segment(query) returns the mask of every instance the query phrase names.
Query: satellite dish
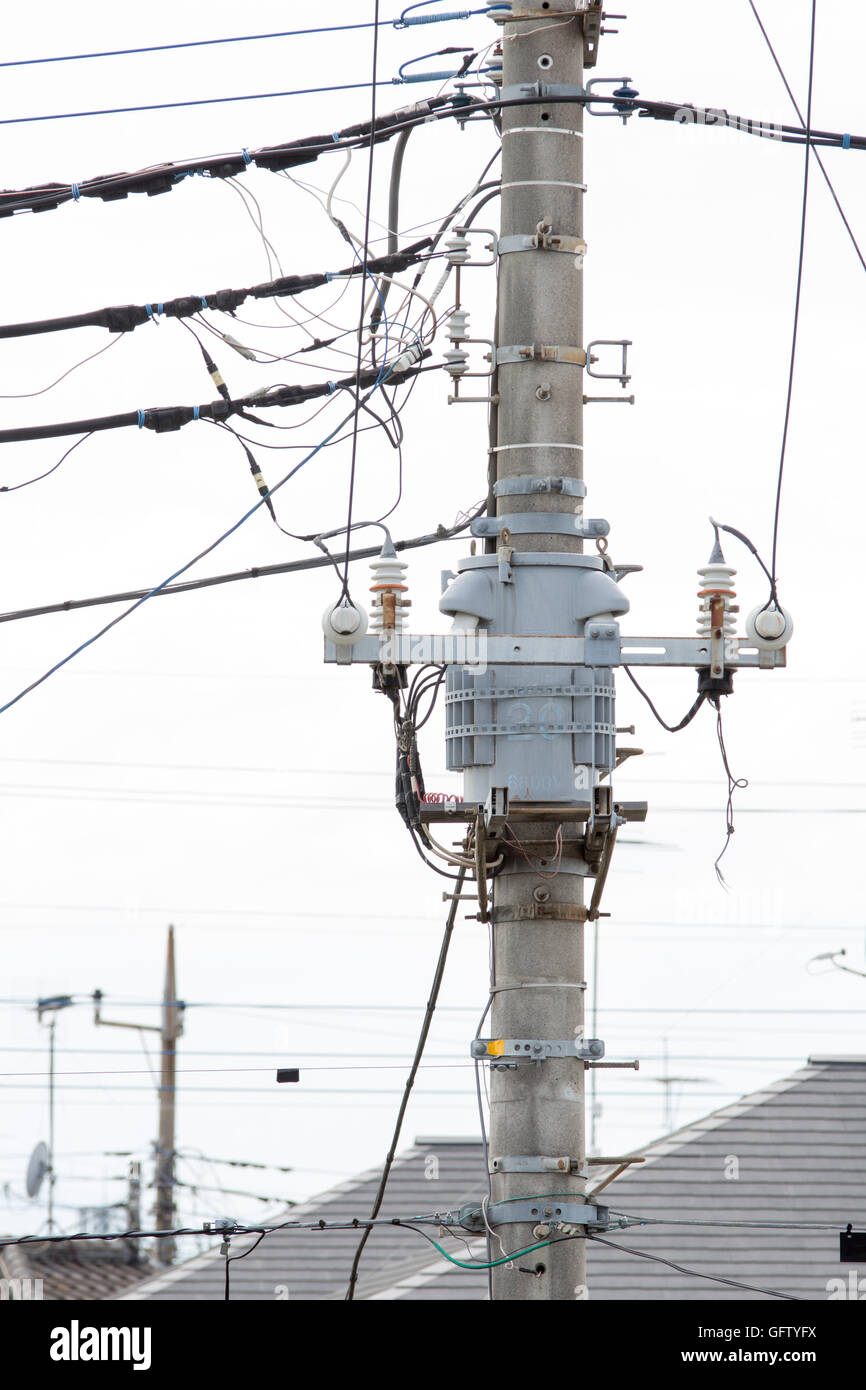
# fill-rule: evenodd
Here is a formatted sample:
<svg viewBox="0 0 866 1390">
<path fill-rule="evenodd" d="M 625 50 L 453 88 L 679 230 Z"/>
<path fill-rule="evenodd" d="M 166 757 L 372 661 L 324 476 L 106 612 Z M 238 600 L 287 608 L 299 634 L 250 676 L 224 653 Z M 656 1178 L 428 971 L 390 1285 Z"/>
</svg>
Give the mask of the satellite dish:
<svg viewBox="0 0 866 1390">
<path fill-rule="evenodd" d="M 39 1142 L 34 1149 L 29 1160 L 26 1176 L 26 1190 L 28 1197 L 35 1198 L 38 1194 L 44 1178 L 51 1168 L 50 1155 L 47 1145 L 43 1142 Z"/>
</svg>

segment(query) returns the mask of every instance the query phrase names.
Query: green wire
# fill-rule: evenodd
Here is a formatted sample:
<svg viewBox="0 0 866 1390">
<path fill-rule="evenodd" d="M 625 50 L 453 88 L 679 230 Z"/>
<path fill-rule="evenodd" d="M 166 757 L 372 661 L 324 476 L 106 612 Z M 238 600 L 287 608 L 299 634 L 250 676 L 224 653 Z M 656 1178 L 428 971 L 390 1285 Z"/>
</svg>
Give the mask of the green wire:
<svg viewBox="0 0 866 1390">
<path fill-rule="evenodd" d="M 538 1249 L 552 1245 L 554 1242 L 549 1240 L 543 1241 L 512 1253 L 500 1259 L 490 1262 L 476 1262 L 468 1263 L 451 1256 L 438 1242 L 431 1238 L 431 1242 L 449 1262 L 465 1269 L 489 1269 L 506 1264 L 519 1257 Z"/>
</svg>

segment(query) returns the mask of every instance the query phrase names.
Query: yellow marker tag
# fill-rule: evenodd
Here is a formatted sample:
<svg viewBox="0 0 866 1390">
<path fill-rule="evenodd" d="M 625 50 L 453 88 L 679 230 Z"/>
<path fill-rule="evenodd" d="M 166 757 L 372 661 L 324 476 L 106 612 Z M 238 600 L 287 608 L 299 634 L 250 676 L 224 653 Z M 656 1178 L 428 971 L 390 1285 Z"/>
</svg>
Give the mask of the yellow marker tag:
<svg viewBox="0 0 866 1390">
<path fill-rule="evenodd" d="M 488 1054 L 492 1056 L 504 1055 L 504 1039 L 497 1039 L 488 1041 Z"/>
</svg>

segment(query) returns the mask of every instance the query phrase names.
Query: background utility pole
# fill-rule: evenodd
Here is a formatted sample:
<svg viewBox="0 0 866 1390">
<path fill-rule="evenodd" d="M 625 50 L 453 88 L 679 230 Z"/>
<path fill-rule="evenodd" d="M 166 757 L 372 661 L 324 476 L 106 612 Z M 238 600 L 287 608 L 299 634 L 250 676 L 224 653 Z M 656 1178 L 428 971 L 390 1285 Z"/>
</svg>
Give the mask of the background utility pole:
<svg viewBox="0 0 866 1390">
<path fill-rule="evenodd" d="M 100 1013 L 102 994 L 100 990 L 94 991 L 95 1017 L 96 1025 L 129 1028 L 142 1032 L 154 1032 L 159 1035 L 161 1044 L 158 1139 L 157 1143 L 155 1220 L 157 1230 L 173 1229 L 174 1219 L 176 1087 L 175 1083 L 177 1042 L 183 1031 L 183 1004 L 177 1000 L 174 942 L 174 928 L 170 925 L 168 929 L 161 1026 L 145 1025 L 105 1020 Z M 169 1266 L 176 1256 L 176 1243 L 172 1237 L 156 1241 L 155 1255 L 158 1263 Z"/>
<path fill-rule="evenodd" d="M 501 255 L 497 322 L 498 406 L 496 440 L 497 514 L 539 512 L 538 533 L 511 536 L 515 551 L 580 553 L 583 543 L 573 534 L 553 533 L 547 522 L 549 513 L 575 513 L 575 498 L 556 491 L 517 496 L 500 492 L 502 481 L 520 477 L 582 480 L 583 369 L 582 276 L 579 258 L 549 249 L 523 249 Z M 493 1035 L 509 1039 L 566 1039 L 584 1036 L 584 976 L 583 878 L 575 872 L 575 843 L 564 826 L 561 872 L 552 880 L 532 871 L 525 857 L 512 852 L 495 882 Z M 583 108 L 579 103 L 506 107 L 502 114 L 501 238 L 551 234 L 580 238 L 583 234 Z M 490 1155 L 585 1158 L 584 1061 L 570 1056 L 508 1071 L 491 1070 Z M 521 84 L 583 84 L 583 19 L 556 23 L 557 12 L 574 12 L 574 0 L 550 0 L 551 22 L 505 24 L 503 48 L 503 96 Z M 543 1271 L 536 1279 L 504 1266 L 493 1270 L 493 1300 L 559 1301 L 585 1297 L 585 1242 L 579 1238 L 543 1249 L 514 1263 Z M 495 1172 L 493 1202 L 551 1193 L 578 1202 L 586 1187 L 580 1173 Z M 577 349 L 578 362 L 533 360 L 503 362 L 501 348 L 552 345 Z M 532 856 L 555 860 L 552 825 L 521 824 L 518 834 Z M 538 1242 L 533 1222 L 500 1228 L 507 1249 L 519 1249 Z M 513 630 L 540 633 L 557 630 L 538 612 L 535 625 Z M 556 680 L 557 671 L 539 667 L 532 678 Z M 542 899 L 550 916 L 529 916 Z"/>
</svg>

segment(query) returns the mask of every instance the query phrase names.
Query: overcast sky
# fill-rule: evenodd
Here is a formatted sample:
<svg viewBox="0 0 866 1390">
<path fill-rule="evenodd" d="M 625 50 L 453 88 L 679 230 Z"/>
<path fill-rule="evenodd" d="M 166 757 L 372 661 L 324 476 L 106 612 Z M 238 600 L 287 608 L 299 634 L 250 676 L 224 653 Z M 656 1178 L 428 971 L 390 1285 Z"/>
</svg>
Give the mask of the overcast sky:
<svg viewBox="0 0 866 1390">
<path fill-rule="evenodd" d="M 369 672 L 322 666 L 320 612 L 339 586 L 324 570 L 152 600 L 0 718 L 3 865 L 0 1183 L 8 1185 L 0 1226 L 25 1233 L 44 1222 L 44 1204 L 22 1200 L 27 1154 L 47 1133 L 47 1036 L 33 1012 L 38 996 L 105 990 L 107 1017 L 156 1024 L 167 923 L 177 925 L 178 993 L 190 1003 L 181 1047 L 178 1144 L 191 1154 L 294 1166 L 294 1174 L 234 1172 L 192 1157 L 179 1167 L 182 1180 L 299 1199 L 383 1158 L 432 975 L 444 913 L 440 883 L 418 861 L 392 805 L 393 743 L 388 705 L 369 690 Z M 786 672 L 740 674 L 723 714 L 732 769 L 750 785 L 735 796 L 736 832 L 724 862 L 730 892 L 718 888 L 712 864 L 724 841 L 725 784 L 711 714 L 668 737 L 623 680 L 617 714 L 646 752 L 618 774 L 619 794 L 651 803 L 646 825 L 623 833 L 606 893 L 600 962 L 601 1033 L 611 1058 L 641 1058 L 641 1071 L 600 1073 L 599 1145 L 616 1153 L 660 1135 L 666 1049 L 681 1124 L 795 1070 L 811 1054 L 861 1053 L 866 983 L 809 959 L 845 946 L 851 966 L 866 969 L 860 868 L 866 775 L 866 676 L 859 618 L 863 516 L 862 331 L 866 278 L 816 167 L 812 168 L 798 357 L 779 537 L 779 593 L 797 625 Z M 697 575 L 713 543 L 708 514 L 746 531 L 768 558 L 792 322 L 803 174 L 803 149 L 722 130 L 586 118 L 586 338 L 632 338 L 635 406 L 586 411 L 588 514 L 609 518 L 613 559 L 645 567 L 628 581 L 628 634 L 694 633 Z M 257 500 L 245 457 L 234 439 L 201 422 L 172 435 L 125 429 L 90 438 L 48 479 L 3 497 L 2 610 L 158 584 L 227 529 Z M 190 177 L 164 197 L 81 203 L 3 220 L 3 323 L 265 281 L 267 253 L 239 192 L 222 182 Z M 369 81 L 371 30 L 4 69 L 2 119 Z M 6 125 L 0 182 L 6 188 L 60 182 L 334 131 L 370 117 L 370 90 Z M 121 1200 L 122 1149 L 145 1156 L 156 1132 L 156 1048 L 133 1033 L 96 1029 L 84 1004 L 58 1016 L 57 1189 L 61 1225 L 77 1229 L 77 1208 Z M 195 342 L 177 321 L 144 325 L 49 390 L 34 394 L 111 340 L 101 328 L 0 343 L 3 428 L 209 400 L 215 395 Z M 746 0 L 632 3 L 618 35 L 604 37 L 596 76 L 629 76 L 644 96 L 715 105 L 764 121 L 795 119 Z M 4 60 L 209 38 L 371 18 L 373 4 L 155 4 L 142 11 L 100 2 L 75 9 L 55 3 L 6 16 Z M 390 524 L 399 539 L 447 525 L 484 494 L 486 427 L 483 406 L 447 407 L 448 378 L 428 372 L 406 405 L 403 496 Z M 479 1132 L 468 1046 L 487 995 L 487 938 L 479 924 L 462 920 L 403 1138 Z M 498 144 L 492 127 L 441 122 L 412 134 L 404 170 L 401 228 L 411 241 L 470 190 Z M 259 201 L 265 231 L 286 273 L 340 269 L 351 257 L 313 194 L 287 179 L 252 168 L 238 182 Z M 860 71 L 866 19 L 853 0 L 822 5 L 816 47 L 814 122 L 827 130 L 866 132 Z M 317 291 L 288 307 L 309 326 L 299 330 L 265 302 L 240 310 L 237 326 L 206 316 L 249 346 L 281 355 L 350 327 L 358 314 L 359 285 Z M 97 631 L 114 607 L 2 624 L 0 705 Z M 349 448 L 321 452 L 278 495 L 281 524 L 304 534 L 345 520 Z M 263 508 L 194 570 L 201 576 L 304 557 L 310 550 L 278 533 Z M 350 357 L 259 365 L 206 338 L 232 392 L 351 373 Z M 763 0 L 759 8 L 800 102 L 805 105 L 810 6 L 807 0 Z M 485 47 L 498 31 L 483 15 L 462 23 L 382 33 L 380 73 L 444 43 Z M 380 514 L 397 499 L 397 456 L 379 430 L 360 435 L 355 517 Z M 467 543 L 458 540 L 409 557 L 415 627 L 439 630 L 439 571 L 456 565 Z M 295 452 L 254 451 L 272 483 L 338 424 L 345 400 L 304 426 L 308 412 L 282 411 Z M 824 157 L 853 230 L 866 241 L 863 153 L 830 149 Z M 69 440 L 2 446 L 0 485 L 10 488 L 53 467 Z M 670 723 L 695 697 L 691 672 L 649 673 L 645 682 Z M 476 269 L 463 277 L 474 337 L 492 337 L 493 271 Z M 258 1215 L 257 1203 L 182 1190 L 180 1218 Z M 339 187 L 338 214 L 359 233 L 368 159 L 356 154 Z M 460 791 L 445 770 L 441 716 L 432 719 L 422 745 L 429 788 Z M 730 541 L 743 613 L 766 597 L 755 561 Z M 374 234 L 385 224 L 390 145 L 374 151 Z M 438 84 L 378 88 L 380 112 L 434 94 Z M 331 157 L 296 173 L 325 193 L 340 167 Z M 300 1065 L 300 1086 L 276 1087 L 276 1065 Z M 370 581 L 363 563 L 352 570 L 359 598 Z M 496 226 L 495 201 L 479 220 Z"/>
</svg>

